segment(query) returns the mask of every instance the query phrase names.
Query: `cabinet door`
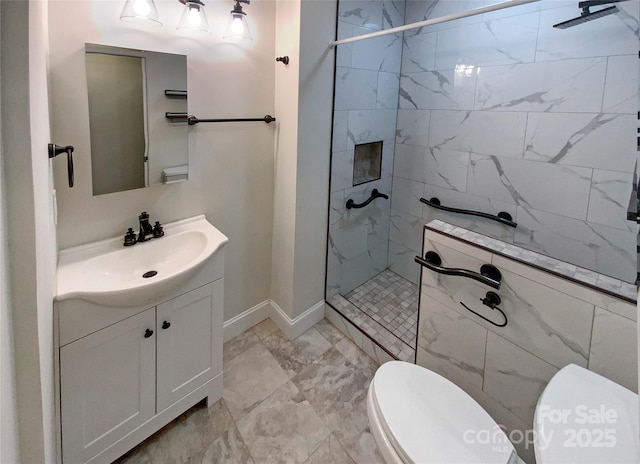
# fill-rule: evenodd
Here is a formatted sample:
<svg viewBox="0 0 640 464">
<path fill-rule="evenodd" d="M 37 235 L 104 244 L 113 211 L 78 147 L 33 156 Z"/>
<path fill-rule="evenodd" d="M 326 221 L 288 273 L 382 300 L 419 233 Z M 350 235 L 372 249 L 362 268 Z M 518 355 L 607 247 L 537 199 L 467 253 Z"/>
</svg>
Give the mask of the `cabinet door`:
<svg viewBox="0 0 640 464">
<path fill-rule="evenodd" d="M 155 308 L 145 311 L 60 348 L 61 409 L 62 429 L 62 454 L 64 463 L 82 463 L 94 456 L 153 416 L 155 412 L 155 355 L 156 351 L 155 318 Z"/>
<path fill-rule="evenodd" d="M 172 300 L 157 307 L 157 326 L 158 330 L 157 351 L 157 410 L 160 412 L 222 371 L 222 346 L 223 278 Z"/>
</svg>

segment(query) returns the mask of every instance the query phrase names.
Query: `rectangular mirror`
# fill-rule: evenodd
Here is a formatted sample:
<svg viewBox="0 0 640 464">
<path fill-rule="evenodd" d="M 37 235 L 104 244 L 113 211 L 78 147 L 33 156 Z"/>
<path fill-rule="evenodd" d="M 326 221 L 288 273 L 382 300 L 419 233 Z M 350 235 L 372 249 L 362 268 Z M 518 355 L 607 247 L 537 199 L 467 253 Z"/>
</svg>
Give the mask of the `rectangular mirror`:
<svg viewBox="0 0 640 464">
<path fill-rule="evenodd" d="M 165 118 L 165 112 L 187 113 L 187 81 L 186 56 L 180 55 L 91 44 L 85 44 L 85 54 L 89 107 L 93 195 L 98 195 L 181 181 L 188 179 L 188 124 L 184 121 L 171 121 Z"/>
</svg>

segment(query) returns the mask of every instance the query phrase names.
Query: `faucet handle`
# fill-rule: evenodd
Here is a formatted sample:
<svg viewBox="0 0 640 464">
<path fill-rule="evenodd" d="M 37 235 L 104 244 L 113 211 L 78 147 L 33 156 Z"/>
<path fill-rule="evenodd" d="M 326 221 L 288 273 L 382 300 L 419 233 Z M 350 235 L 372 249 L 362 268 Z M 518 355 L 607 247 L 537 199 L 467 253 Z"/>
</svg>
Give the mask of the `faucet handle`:
<svg viewBox="0 0 640 464">
<path fill-rule="evenodd" d="M 137 244 L 136 235 L 132 228 L 128 228 L 128 230 L 124 238 L 124 246 L 131 246 Z"/>
<path fill-rule="evenodd" d="M 159 238 L 163 236 L 164 236 L 164 231 L 162 226 L 159 221 L 156 221 L 154 226 L 153 229 L 153 237 L 155 238 Z"/>
</svg>

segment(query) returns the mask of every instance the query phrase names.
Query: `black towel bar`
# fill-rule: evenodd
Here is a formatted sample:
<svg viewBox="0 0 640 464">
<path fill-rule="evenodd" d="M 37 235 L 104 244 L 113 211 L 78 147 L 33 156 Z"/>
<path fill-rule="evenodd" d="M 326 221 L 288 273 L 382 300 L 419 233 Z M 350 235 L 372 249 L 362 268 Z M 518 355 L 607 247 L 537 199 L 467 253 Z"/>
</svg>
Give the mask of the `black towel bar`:
<svg viewBox="0 0 640 464">
<path fill-rule="evenodd" d="M 233 122 L 264 122 L 268 124 L 272 122 L 276 121 L 276 118 L 270 115 L 266 115 L 261 118 L 234 118 L 212 119 L 200 119 L 194 116 L 190 116 L 186 113 L 178 113 L 166 112 L 165 117 L 170 120 L 186 120 L 189 125 L 193 125 L 201 123 L 210 123 Z"/>
</svg>

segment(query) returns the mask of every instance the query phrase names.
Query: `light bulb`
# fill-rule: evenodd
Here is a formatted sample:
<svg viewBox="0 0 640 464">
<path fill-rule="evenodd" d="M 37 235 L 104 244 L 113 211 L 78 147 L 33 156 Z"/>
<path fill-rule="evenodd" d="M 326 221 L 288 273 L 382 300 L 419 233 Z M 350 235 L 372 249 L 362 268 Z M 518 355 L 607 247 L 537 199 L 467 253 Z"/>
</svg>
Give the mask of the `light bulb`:
<svg viewBox="0 0 640 464">
<path fill-rule="evenodd" d="M 189 11 L 188 15 L 187 20 L 190 26 L 194 27 L 198 27 L 202 24 L 202 19 L 199 13 L 199 10 L 195 8 L 190 8 Z"/>
<path fill-rule="evenodd" d="M 144 17 L 148 16 L 151 10 L 151 8 L 147 0 L 134 0 L 132 4 L 133 9 L 136 14 Z"/>
<path fill-rule="evenodd" d="M 244 29 L 243 21 L 241 16 L 234 16 L 231 27 L 231 30 L 233 34 L 240 35 L 243 33 Z"/>
</svg>

